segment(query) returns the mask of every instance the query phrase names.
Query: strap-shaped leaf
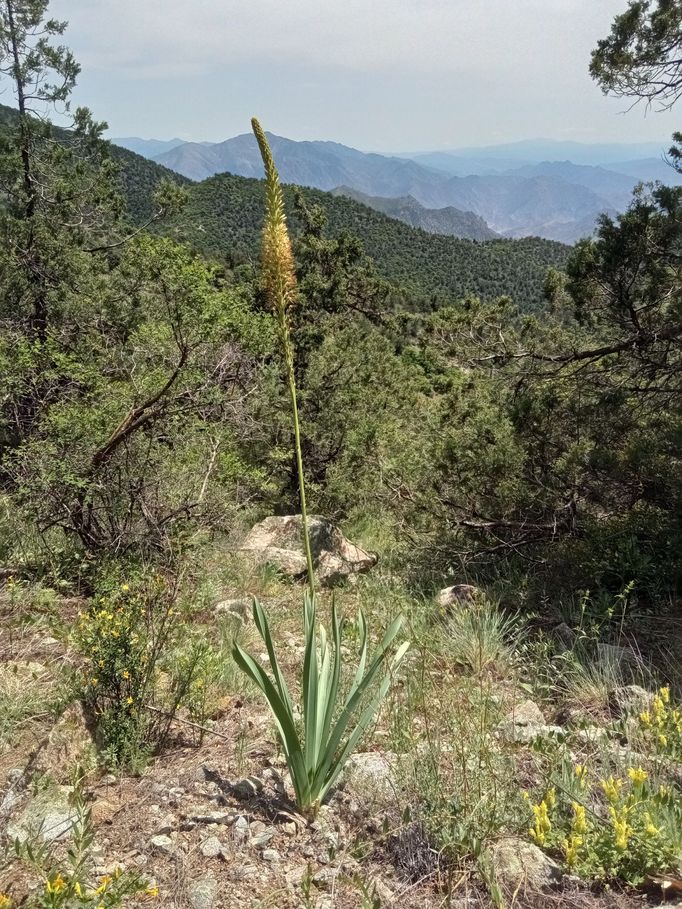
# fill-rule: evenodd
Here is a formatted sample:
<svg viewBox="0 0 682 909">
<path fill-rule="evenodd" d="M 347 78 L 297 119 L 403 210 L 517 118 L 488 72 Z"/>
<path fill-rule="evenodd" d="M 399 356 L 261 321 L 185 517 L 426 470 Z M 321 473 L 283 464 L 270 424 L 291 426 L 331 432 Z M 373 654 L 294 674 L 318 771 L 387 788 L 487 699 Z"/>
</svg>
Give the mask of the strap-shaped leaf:
<svg viewBox="0 0 682 909">
<path fill-rule="evenodd" d="M 281 698 L 285 703 L 290 714 L 293 716 L 293 705 L 286 682 L 281 672 L 274 648 L 273 640 L 268 621 L 267 616 L 260 602 L 254 596 L 253 605 L 253 614 L 254 622 L 265 645 L 267 650 L 270 664 L 278 691 Z"/>
<path fill-rule="evenodd" d="M 279 733 L 296 792 L 297 799 L 302 806 L 307 806 L 310 798 L 310 789 L 304 760 L 292 712 L 288 708 L 272 681 L 259 664 L 235 642 L 232 651 L 235 662 L 255 683 L 263 693 L 269 705 Z"/>
</svg>

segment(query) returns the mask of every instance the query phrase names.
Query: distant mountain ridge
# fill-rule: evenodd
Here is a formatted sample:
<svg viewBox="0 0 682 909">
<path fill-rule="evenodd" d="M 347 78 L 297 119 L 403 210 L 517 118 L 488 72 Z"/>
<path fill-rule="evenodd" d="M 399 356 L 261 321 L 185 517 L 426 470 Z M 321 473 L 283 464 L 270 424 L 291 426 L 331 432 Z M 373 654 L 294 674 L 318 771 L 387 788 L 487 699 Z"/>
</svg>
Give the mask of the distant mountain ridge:
<svg viewBox="0 0 682 909">
<path fill-rule="evenodd" d="M 340 186 L 331 191 L 333 195 L 347 197 L 398 220 L 431 233 L 483 241 L 501 237 L 489 227 L 483 218 L 470 211 L 462 211 L 451 206 L 435 209 L 430 209 L 423 206 L 412 196 L 391 198 L 370 196 L 346 186 Z"/>
<path fill-rule="evenodd" d="M 433 233 L 476 238 L 537 236 L 569 244 L 593 232 L 600 213 L 616 213 L 625 209 L 639 180 L 661 179 L 673 184 L 682 180 L 660 157 L 630 158 L 637 153 L 649 155 L 659 147 L 650 143 L 623 146 L 608 144 L 589 146 L 578 143 L 537 140 L 483 148 L 405 156 L 390 156 L 363 152 L 336 142 L 316 141 L 299 142 L 268 133 L 283 182 L 330 191 L 340 187 L 366 197 L 360 201 L 378 210 Z M 223 173 L 259 178 L 264 172 L 254 136 L 248 133 L 218 143 L 192 142 L 176 144 L 153 156 L 152 140 L 140 140 L 154 161 L 196 182 Z M 571 152 L 581 161 L 537 159 L 538 154 Z M 612 165 L 594 163 L 599 157 L 613 159 Z M 471 219 L 483 219 L 484 225 Z"/>
</svg>

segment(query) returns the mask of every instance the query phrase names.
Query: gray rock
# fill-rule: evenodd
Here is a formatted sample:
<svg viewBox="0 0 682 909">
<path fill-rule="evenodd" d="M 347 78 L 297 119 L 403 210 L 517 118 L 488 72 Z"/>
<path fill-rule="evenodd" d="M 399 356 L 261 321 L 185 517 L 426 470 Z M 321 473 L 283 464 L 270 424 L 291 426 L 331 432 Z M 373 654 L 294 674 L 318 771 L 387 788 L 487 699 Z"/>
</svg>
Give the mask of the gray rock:
<svg viewBox="0 0 682 909">
<path fill-rule="evenodd" d="M 483 594 L 481 590 L 473 585 L 463 584 L 458 584 L 440 590 L 436 597 L 436 605 L 442 610 L 448 612 L 456 608 L 469 607 L 475 605 L 477 601 L 483 598 Z"/>
<path fill-rule="evenodd" d="M 248 598 L 240 598 L 238 599 L 226 599 L 217 603 L 214 608 L 214 612 L 216 616 L 233 616 L 239 618 L 245 623 L 251 620 L 252 612 L 252 600 Z"/>
<path fill-rule="evenodd" d="M 561 652 L 572 650 L 575 645 L 577 638 L 576 632 L 565 622 L 561 622 L 551 630 L 550 635 L 557 646 L 557 649 Z"/>
<path fill-rule="evenodd" d="M 71 803 L 70 798 L 73 792 L 72 786 L 52 786 L 31 797 L 20 817 L 8 824 L 6 832 L 10 840 L 18 839 L 21 843 L 38 836 L 44 842 L 52 842 L 66 838 L 71 834 L 78 815 Z"/>
<path fill-rule="evenodd" d="M 218 893 L 218 884 L 215 878 L 211 876 L 205 876 L 189 883 L 187 887 L 187 898 L 193 909 L 212 909 L 215 903 Z"/>
<path fill-rule="evenodd" d="M 497 882 L 506 893 L 520 893 L 526 890 L 534 892 L 553 889 L 561 885 L 562 873 L 560 866 L 550 858 L 535 844 L 513 837 L 509 837 L 494 844 L 486 850 L 485 861 L 494 872 Z"/>
<path fill-rule="evenodd" d="M 233 813 L 227 813 L 223 811 L 218 811 L 214 812 L 209 812 L 193 815 L 188 819 L 197 824 L 203 824 L 208 825 L 212 824 L 221 825 L 228 825 L 234 822 L 238 816 Z"/>
<path fill-rule="evenodd" d="M 149 842 L 151 848 L 157 852 L 168 855 L 173 855 L 176 850 L 172 839 L 168 835 L 160 834 L 152 837 Z"/>
<path fill-rule="evenodd" d="M 327 890 L 331 890 L 338 875 L 338 869 L 329 867 L 325 867 L 320 869 L 314 874 L 312 879 L 314 884 L 318 889 Z"/>
<path fill-rule="evenodd" d="M 528 743 L 540 737 L 549 737 L 553 735 L 563 733 L 563 727 L 552 725 L 546 725 L 544 717 L 538 705 L 531 700 L 527 700 L 515 706 L 505 719 L 498 725 L 498 731 L 502 739 L 509 742 Z"/>
<path fill-rule="evenodd" d="M 613 669 L 614 673 L 619 673 L 626 679 L 634 674 L 636 676 L 641 667 L 641 659 L 634 650 L 628 647 L 606 643 L 598 643 L 596 646 L 597 655 L 600 661 Z"/>
<path fill-rule="evenodd" d="M 270 827 L 254 835 L 253 833 L 251 842 L 253 846 L 258 847 L 265 846 L 272 840 L 276 833 L 275 829 Z"/>
<path fill-rule="evenodd" d="M 252 554 L 259 562 L 273 564 L 288 577 L 299 578 L 305 574 L 307 565 L 302 540 L 302 520 L 300 514 L 283 517 L 269 517 L 253 527 L 241 546 L 241 551 Z M 309 516 L 308 529 L 316 576 L 322 585 L 329 586 L 368 570 L 376 564 L 376 556 L 364 551 L 345 538 L 338 528 L 322 516 Z"/>
<path fill-rule="evenodd" d="M 221 855 L 223 849 L 223 845 L 217 837 L 213 836 L 207 839 L 201 844 L 200 849 L 201 854 L 206 858 L 215 858 Z"/>
<path fill-rule="evenodd" d="M 655 695 L 640 686 L 632 684 L 632 685 L 619 686 L 610 693 L 609 701 L 612 712 L 617 716 L 621 717 L 631 715 L 637 715 L 642 712 L 651 708 Z"/>
<path fill-rule="evenodd" d="M 78 701 L 69 705 L 52 728 L 47 739 L 43 743 L 33 763 L 34 772 L 48 775 L 61 784 L 66 784 L 72 779 L 73 767 L 78 765 L 83 767 L 95 765 L 95 745 L 92 718 L 87 716 L 82 704 Z"/>
<path fill-rule="evenodd" d="M 398 762 L 398 756 L 392 752 L 360 752 L 351 756 L 344 770 L 344 779 L 351 790 L 371 799 L 389 799 L 396 796 L 400 788 L 397 776 Z"/>
<path fill-rule="evenodd" d="M 264 850 L 262 854 L 263 860 L 271 864 L 276 864 L 280 862 L 281 858 L 280 853 L 274 849 L 270 848 Z"/>
<path fill-rule="evenodd" d="M 249 824 L 245 816 L 240 816 L 234 821 L 233 830 L 234 837 L 237 842 L 242 843 L 248 840 L 250 835 L 249 828 Z"/>
</svg>

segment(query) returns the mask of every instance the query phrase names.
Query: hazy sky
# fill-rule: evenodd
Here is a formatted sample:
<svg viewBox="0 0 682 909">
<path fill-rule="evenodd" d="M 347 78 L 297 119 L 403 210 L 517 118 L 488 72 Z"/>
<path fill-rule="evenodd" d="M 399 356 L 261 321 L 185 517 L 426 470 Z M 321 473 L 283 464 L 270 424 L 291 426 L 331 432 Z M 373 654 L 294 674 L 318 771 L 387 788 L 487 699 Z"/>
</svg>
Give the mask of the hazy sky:
<svg viewBox="0 0 682 909">
<path fill-rule="evenodd" d="M 66 39 L 84 68 L 74 100 L 91 107 L 98 118 L 108 120 L 112 135 L 217 140 L 247 131 L 251 115 L 258 115 L 269 130 L 296 139 L 334 139 L 363 149 L 401 151 L 455 147 L 539 137 L 585 141 L 665 141 L 679 125 L 679 112 L 661 114 L 638 107 L 625 114 L 628 102 L 605 98 L 587 73 L 591 48 L 608 33 L 613 16 L 625 8 L 627 0 L 52 0 L 51 13 L 70 21 Z"/>
</svg>

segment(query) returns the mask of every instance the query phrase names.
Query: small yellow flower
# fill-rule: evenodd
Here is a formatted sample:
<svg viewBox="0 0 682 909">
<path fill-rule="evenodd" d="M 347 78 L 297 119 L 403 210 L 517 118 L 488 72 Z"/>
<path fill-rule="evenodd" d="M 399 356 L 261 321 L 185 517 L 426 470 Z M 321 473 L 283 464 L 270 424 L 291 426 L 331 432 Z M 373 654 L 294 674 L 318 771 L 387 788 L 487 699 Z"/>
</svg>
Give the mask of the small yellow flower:
<svg viewBox="0 0 682 909">
<path fill-rule="evenodd" d="M 556 803 L 556 792 L 555 787 L 551 787 L 547 792 L 546 797 L 545 795 L 545 800 L 549 809 L 553 808 Z"/>
<path fill-rule="evenodd" d="M 575 864 L 577 860 L 579 851 L 583 844 L 584 840 L 582 836 L 578 835 L 571 835 L 571 837 L 563 841 L 563 845 L 566 863 L 569 868 L 572 868 Z"/>
<path fill-rule="evenodd" d="M 575 767 L 575 775 L 579 785 L 580 789 L 584 789 L 587 784 L 587 768 L 585 765 L 577 764 Z"/>
<path fill-rule="evenodd" d="M 97 686 L 98 682 L 99 681 L 97 677 L 92 677 L 91 680 L 91 685 L 94 686 L 92 687 Z"/>
<path fill-rule="evenodd" d="M 668 739 L 666 735 L 661 733 L 658 737 L 658 742 L 660 746 L 664 748 L 667 747 L 668 743 Z"/>
<path fill-rule="evenodd" d="M 146 889 L 145 893 L 149 896 L 154 898 L 158 897 L 159 892 L 159 888 L 157 886 L 153 886 Z"/>
<path fill-rule="evenodd" d="M 8 895 L 4 893 L 0 893 L 0 909 L 8 909 L 11 905 L 11 901 Z"/>
<path fill-rule="evenodd" d="M 572 825 L 573 832 L 577 834 L 582 834 L 586 833 L 587 829 L 586 810 L 584 806 L 576 802 L 572 802 L 572 807 L 574 814 Z"/>
<path fill-rule="evenodd" d="M 609 803 L 617 800 L 620 794 L 624 782 L 611 776 L 606 780 L 601 780 L 601 786 Z"/>
<path fill-rule="evenodd" d="M 628 778 L 632 781 L 634 785 L 639 786 L 643 784 L 648 778 L 648 774 L 641 767 L 635 768 L 630 768 L 628 771 Z"/>
<path fill-rule="evenodd" d="M 49 893 L 58 893 L 65 888 L 67 884 L 65 880 L 61 874 L 57 874 L 57 875 L 52 881 L 48 880 L 46 883 L 46 891 Z"/>
<path fill-rule="evenodd" d="M 126 583 L 125 583 L 121 585 L 121 588 L 122 592 L 126 593 L 129 592 L 130 588 L 128 584 Z"/>
<path fill-rule="evenodd" d="M 126 680 L 127 680 L 130 678 L 130 674 L 128 670 L 124 670 L 122 674 L 122 678 Z"/>
<path fill-rule="evenodd" d="M 642 725 L 646 727 L 650 726 L 652 722 L 651 714 L 649 710 L 643 710 L 639 715 L 639 719 Z"/>
<path fill-rule="evenodd" d="M 134 702 L 133 698 L 130 695 L 125 702 L 129 705 L 132 705 Z"/>
<path fill-rule="evenodd" d="M 669 704 L 670 700 L 670 690 L 669 686 L 664 686 L 659 691 L 659 695 L 664 704 Z"/>
</svg>

